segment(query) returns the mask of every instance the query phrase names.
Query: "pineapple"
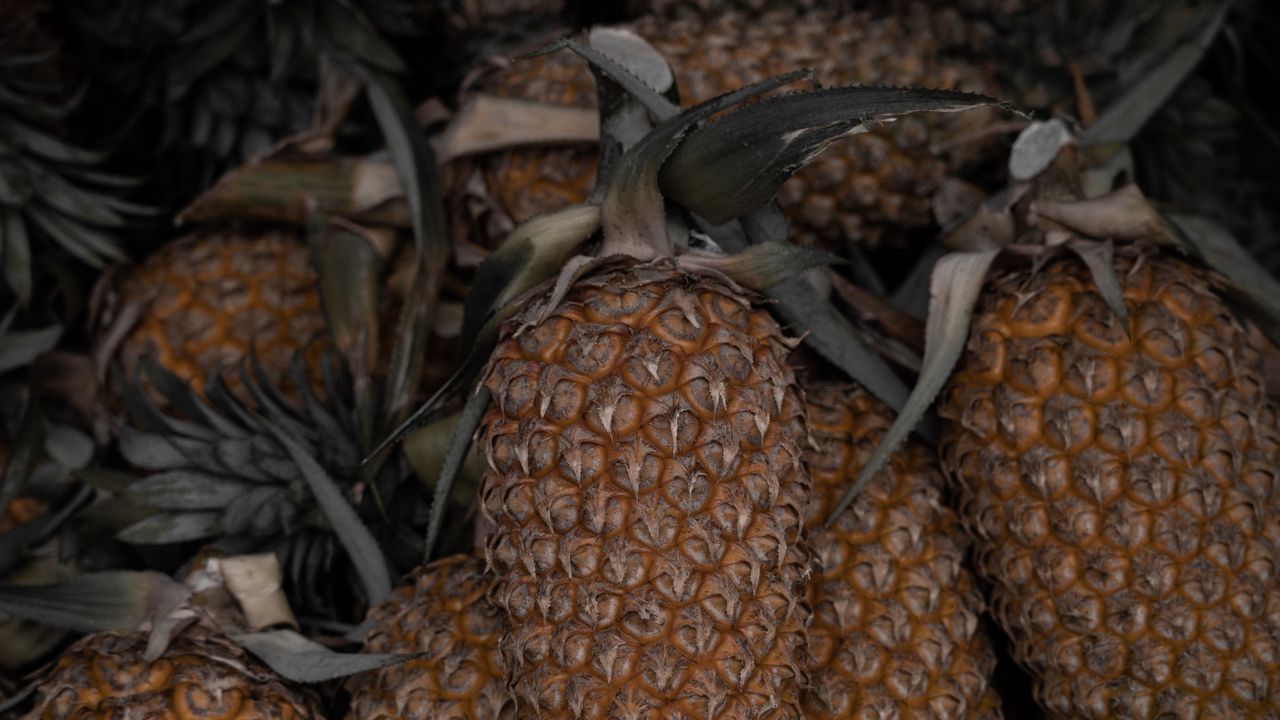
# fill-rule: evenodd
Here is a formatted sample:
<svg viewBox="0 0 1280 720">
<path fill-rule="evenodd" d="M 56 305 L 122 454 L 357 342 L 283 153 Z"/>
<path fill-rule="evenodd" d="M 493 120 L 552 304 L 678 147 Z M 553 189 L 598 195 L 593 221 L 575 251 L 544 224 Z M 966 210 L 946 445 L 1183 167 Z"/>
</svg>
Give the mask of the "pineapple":
<svg viewBox="0 0 1280 720">
<path fill-rule="evenodd" d="M 978 302 L 964 355 L 943 396 L 941 458 L 959 496 L 960 512 L 976 541 L 976 568 L 991 584 L 992 613 L 1013 640 L 1015 658 L 1035 677 L 1035 697 L 1054 718 L 1273 717 L 1280 713 L 1280 662 L 1274 648 L 1280 633 L 1280 516 L 1273 512 L 1280 492 L 1280 431 L 1274 409 L 1268 407 L 1258 347 L 1216 291 L 1220 279 L 1154 245 L 1156 231 L 1114 247 L 1114 262 L 1129 326 L 1111 310 L 1085 262 L 1044 249 L 1033 267 L 1015 263 L 992 273 Z M 1054 247 L 1079 247 L 1096 240 L 1081 227 L 1111 223 L 1134 206 L 1131 195 L 1114 205 L 1074 205 L 1073 225 L 1015 215 L 1021 245 L 1052 239 Z M 1036 213 L 1048 213 L 1054 203 L 1038 199 Z M 1034 198 L 1064 189 L 1042 184 Z"/>
<path fill-rule="evenodd" d="M 168 244 L 127 273 L 116 285 L 121 308 L 137 307 L 136 320 L 121 339 L 116 356 L 127 377 L 132 378 L 146 356 L 201 391 L 209 377 L 221 374 L 255 351 L 271 384 L 286 381 L 295 352 L 303 351 L 316 386 L 320 386 L 319 359 L 329 345 L 309 248 L 294 234 L 278 230 L 257 231 L 234 229 L 197 231 Z M 239 379 L 231 377 L 231 385 L 239 387 Z M 105 332 L 104 343 L 112 334 Z"/>
<path fill-rule="evenodd" d="M 622 260 L 574 282 L 560 302 L 528 304 L 493 352 L 485 383 L 494 400 L 481 425 L 480 442 L 490 464 L 481 493 L 482 510 L 495 524 L 485 554 L 497 577 L 490 597 L 511 623 L 499 644 L 523 718 L 800 718 L 800 692 L 808 683 L 802 663 L 808 612 L 802 591 L 809 557 L 799 541 L 811 487 L 800 457 L 805 434 L 803 403 L 785 358 L 792 344 L 766 312 L 753 308 L 744 291 L 715 276 L 683 273 L 662 258 L 647 262 Z"/>
<path fill-rule="evenodd" d="M 364 644 L 365 653 L 425 653 L 422 657 L 365 674 L 351 679 L 352 702 L 348 720 L 431 720 L 453 718 L 460 720 L 503 720 L 516 717 L 514 703 L 508 692 L 497 646 L 504 624 L 498 610 L 486 599 L 491 583 L 480 560 L 460 555 L 440 560 L 418 569 L 411 575 L 411 584 L 402 587 L 370 613 L 371 628 Z"/>
<path fill-rule="evenodd" d="M 994 93 L 998 82 L 990 71 L 945 53 L 928 25 L 908 18 L 874 17 L 868 13 L 840 13 L 776 11 L 757 18 L 731 11 L 707 20 L 696 16 L 669 21 L 650 16 L 628 25 L 670 60 L 685 104 L 704 101 L 740 86 L 801 67 L 812 67 L 821 85 L 874 84 L 904 85 Z M 976 143 L 992 117 L 986 110 L 960 114 L 909 116 L 850 138 L 790 179 L 778 197 L 792 224 L 792 241 L 842 250 L 846 238 L 863 244 L 898 243 L 933 224 L 930 196 L 950 177 L 992 154 L 992 135 Z M 491 245 L 502 239 L 512 226 L 538 214 L 584 200 L 594 183 L 595 151 L 590 147 L 519 148 L 480 158 L 455 168 L 455 205 L 460 227 L 469 229 Z M 474 91 L 566 106 L 593 107 L 595 102 L 594 82 L 584 61 L 564 53 L 535 57 L 478 78 Z M 934 150 L 944 138 L 953 141 L 949 152 Z M 483 198 L 470 198 L 481 187 Z"/>
<path fill-rule="evenodd" d="M 34 708 L 23 717 L 27 720 L 78 720 L 84 718 L 172 718 L 176 720 L 195 720 L 199 718 L 235 718 L 245 720 L 304 720 L 325 717 L 311 692 L 290 687 L 237 645 L 217 633 L 195 628 L 174 639 L 161 657 L 150 663 L 143 659 L 148 639 L 145 633 L 105 632 L 88 636 L 71 645 L 37 683 Z"/>
<path fill-rule="evenodd" d="M 809 585 L 814 614 L 810 634 L 812 684 L 803 695 L 805 718 L 889 717 L 1001 718 L 999 698 L 989 684 L 995 664 L 994 648 L 979 624 L 984 603 L 964 559 L 969 544 L 953 511 L 942 502 L 944 480 L 931 451 L 915 440 L 899 451 L 830 528 L 821 525 L 848 484 L 852 482 L 890 426 L 892 412 L 858 386 L 817 385 L 806 388 L 809 424 L 816 446 L 805 454 L 815 489 L 809 512 L 809 542 L 818 567 Z"/>
</svg>

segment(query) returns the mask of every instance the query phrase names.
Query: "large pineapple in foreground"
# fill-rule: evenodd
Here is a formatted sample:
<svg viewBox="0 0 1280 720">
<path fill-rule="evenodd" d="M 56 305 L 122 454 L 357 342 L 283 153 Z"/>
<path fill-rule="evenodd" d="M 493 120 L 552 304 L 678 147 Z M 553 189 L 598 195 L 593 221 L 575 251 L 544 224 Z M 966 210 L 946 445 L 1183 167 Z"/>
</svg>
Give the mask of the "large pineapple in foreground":
<svg viewBox="0 0 1280 720">
<path fill-rule="evenodd" d="M 67 649 L 54 665 L 37 683 L 35 705 L 25 718 L 29 720 L 82 720 L 86 718 L 171 718 L 175 720 L 196 720 L 200 718 L 234 718 L 238 720 L 307 720 L 325 717 L 314 697 L 308 691 L 292 688 L 240 647 L 217 633 L 191 629 L 173 640 L 161 657 L 149 663 L 144 658 L 148 640 L 147 634 L 106 632 L 85 637 Z"/>
<path fill-rule="evenodd" d="M 845 488 L 854 480 L 889 427 L 892 412 L 859 386 L 806 386 L 809 423 L 815 446 L 805 454 L 815 488 L 809 515 L 809 543 L 819 568 L 809 582 L 814 615 L 810 633 L 812 685 L 804 694 L 805 718 L 896 717 L 943 718 L 1001 718 L 999 698 L 989 684 L 995 663 L 992 645 L 979 623 L 984 604 L 965 559 L 969 543 L 953 512 L 942 499 L 944 480 L 932 452 L 916 440 L 901 448 L 829 528 L 822 525 Z"/>
<path fill-rule="evenodd" d="M 319 359 L 329 344 L 309 248 L 297 237 L 284 231 L 232 229 L 198 231 L 168 244 L 127 273 L 117 284 L 119 315 L 133 321 L 119 340 L 117 356 L 127 377 L 132 377 L 144 357 L 149 357 L 200 391 L 209 377 L 232 368 L 251 352 L 255 352 L 272 383 L 286 382 L 295 352 L 304 352 L 316 386 L 320 386 Z M 239 386 L 238 378 L 228 376 L 232 386 Z"/>
<path fill-rule="evenodd" d="M 1115 246 L 1114 267 L 1128 315 L 1128 331 L 1079 257 L 1060 257 L 1033 268 L 1015 265 L 993 275 L 979 300 L 966 351 L 939 408 L 945 424 L 940 456 L 960 495 L 961 513 L 977 542 L 977 568 L 992 584 L 992 612 L 1014 641 L 1015 658 L 1036 678 L 1035 696 L 1054 717 L 1275 717 L 1280 714 L 1280 517 L 1274 511 L 1280 487 L 1280 437 L 1275 412 L 1268 407 L 1258 349 L 1219 295 L 1214 278 L 1189 262 L 1140 241 Z M 1052 232 L 1068 247 L 1088 247 L 1094 241 L 1081 226 L 1112 221 L 1135 206 L 1130 195 L 1089 205 L 1038 200 L 1037 212 L 1058 222 L 1020 226 L 1025 233 Z"/>
<path fill-rule="evenodd" d="M 997 83 L 992 73 L 944 50 L 928 23 L 904 17 L 875 17 L 869 13 L 796 12 L 776 11 L 759 18 L 732 11 L 707 19 L 695 16 L 670 21 L 651 16 L 627 25 L 670 61 L 685 105 L 701 102 L 747 84 L 799 68 L 813 68 L 818 83 L 828 86 L 855 84 L 911 86 L 995 93 Z M 951 176 L 1002 146 L 1001 136 L 986 130 L 991 118 L 986 110 L 969 113 L 908 116 L 853 136 L 791 178 L 778 197 L 793 227 L 791 240 L 805 244 L 821 244 L 840 251 L 845 238 L 868 244 L 903 241 L 907 233 L 929 227 L 934 220 L 930 197 Z M 582 201 L 594 184 L 596 153 L 594 147 L 523 147 L 479 158 L 471 168 L 454 168 L 462 177 L 457 194 L 474 196 L 480 187 L 489 197 L 458 202 L 490 243 L 500 241 L 513 225 L 544 212 Z M 586 62 L 565 52 L 524 60 L 478 78 L 474 91 L 564 106 L 593 107 L 596 102 L 595 86 Z"/>
<path fill-rule="evenodd" d="M 767 312 L 753 308 L 742 290 L 712 276 L 687 274 L 661 260 L 645 265 L 633 261 L 575 282 L 563 300 L 540 316 L 535 302 L 495 349 L 486 379 L 494 401 L 483 422 L 481 442 L 490 464 L 482 492 L 483 509 L 497 524 L 486 551 L 497 576 L 492 599 L 510 618 L 510 629 L 500 644 L 523 715 L 550 718 L 800 718 L 800 691 L 807 683 L 801 663 L 808 614 L 801 593 L 808 555 L 799 543 L 810 487 L 799 453 L 805 436 L 803 406 L 786 358 L 790 344 Z"/>
<path fill-rule="evenodd" d="M 483 561 L 456 555 L 415 570 L 407 584 L 370 612 L 371 627 L 363 648 L 366 653 L 425 653 L 421 657 L 358 676 L 350 682 L 352 693 L 350 720 L 506 720 L 515 717 L 515 703 L 508 693 L 497 645 L 503 626 L 501 615 L 486 597 L 493 581 L 484 575 Z"/>
</svg>

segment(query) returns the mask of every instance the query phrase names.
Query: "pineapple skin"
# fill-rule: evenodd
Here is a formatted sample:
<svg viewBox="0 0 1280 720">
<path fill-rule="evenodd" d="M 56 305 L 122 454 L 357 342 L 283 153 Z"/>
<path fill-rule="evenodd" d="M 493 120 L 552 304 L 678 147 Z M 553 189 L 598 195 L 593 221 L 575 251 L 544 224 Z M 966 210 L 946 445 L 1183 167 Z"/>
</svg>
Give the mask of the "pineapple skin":
<svg viewBox="0 0 1280 720">
<path fill-rule="evenodd" d="M 373 625 L 364 643 L 364 653 L 426 653 L 421 657 L 357 676 L 349 683 L 353 700 L 346 720 L 508 720 L 515 717 L 515 702 L 506 689 L 506 679 L 497 645 L 503 628 L 503 617 L 486 598 L 492 584 L 480 559 L 460 555 L 435 561 L 414 571 L 410 584 L 398 588 L 389 598 L 369 612 Z"/>
<path fill-rule="evenodd" d="M 629 263 L 576 282 L 545 318 L 534 304 L 495 349 L 485 380 L 494 397 L 479 434 L 490 465 L 482 485 L 482 508 L 495 525 L 485 554 L 497 577 L 491 597 L 510 622 L 500 644 L 522 718 L 801 718 L 800 691 L 807 683 L 803 662 L 809 611 L 803 594 L 809 554 L 800 542 L 810 487 L 799 447 L 805 437 L 803 404 L 786 358 L 791 346 L 774 320 L 723 280 L 680 273 L 667 265 Z"/>
<path fill-rule="evenodd" d="M 810 629 L 811 685 L 803 695 L 805 717 L 822 720 L 858 717 L 963 718 L 1002 718 L 1000 699 L 990 684 L 996 661 L 992 642 L 979 623 L 985 605 L 965 558 L 970 544 L 954 511 L 943 502 L 944 479 L 933 451 L 913 438 L 892 455 L 885 469 L 876 475 L 830 527 L 823 526 L 831 510 L 868 460 L 894 420 L 892 411 L 859 386 L 819 385 L 806 387 L 810 432 L 816 444 L 805 454 L 814 488 L 807 524 L 816 570 L 808 585 L 814 618 Z"/>
<path fill-rule="evenodd" d="M 1274 512 L 1280 468 L 1280 435 L 1274 410 L 1268 407 L 1258 352 L 1202 271 L 1143 246 L 1118 247 L 1116 265 L 1131 323 L 1132 339 L 1103 302 L 1081 260 L 1053 260 L 1038 272 L 1012 271 L 989 281 L 974 318 L 967 350 L 938 410 L 945 421 L 940 457 L 960 497 L 962 515 L 976 542 L 977 570 L 992 583 L 992 612 L 1014 641 L 1014 656 L 1034 677 L 1036 698 L 1053 717 L 1117 718 L 1280 717 L 1280 544 L 1280 516 Z"/>
<path fill-rule="evenodd" d="M 943 50 L 927 12 L 876 17 L 868 13 L 797 12 L 793 9 L 756 17 L 732 11 L 710 18 L 694 16 L 673 20 L 647 17 L 626 25 L 652 44 L 672 64 L 685 105 L 704 101 L 744 85 L 801 68 L 812 68 L 821 86 L 856 84 L 910 86 L 997 93 L 996 73 Z M 790 221 L 793 242 L 841 249 L 845 238 L 867 245 L 904 243 L 908 233 L 934 224 L 930 197 L 949 178 L 1007 145 L 997 138 L 971 140 L 995 118 L 995 110 L 979 109 L 963 113 L 907 116 L 843 140 L 784 184 L 778 198 Z M 535 215 L 584 201 L 595 182 L 595 150 L 582 147 L 537 147 L 516 149 L 474 159 L 451 169 L 464 223 L 493 245 L 513 227 Z M 521 61 L 478 78 L 473 89 L 486 93 L 572 107 L 596 107 L 595 86 L 586 62 L 567 51 Z M 961 137 L 971 138 L 947 151 L 933 150 L 935 144 Z M 477 188 L 483 188 L 490 201 L 479 201 Z"/>
<path fill-rule="evenodd" d="M 302 350 L 315 387 L 323 387 L 320 360 L 327 348 L 327 327 L 316 285 L 316 276 L 308 248 L 294 235 L 280 231 L 225 231 L 199 231 L 167 244 L 135 268 L 120 282 L 119 291 L 123 304 L 142 303 L 141 317 L 121 344 L 117 356 L 127 377 L 131 377 L 146 356 L 203 392 L 206 378 L 236 365 L 253 349 L 272 383 L 290 388 L 289 373 L 294 354 Z M 233 389 L 241 384 L 233 372 L 224 377 Z"/>
<path fill-rule="evenodd" d="M 87 636 L 69 647 L 39 683 L 34 707 L 24 720 L 82 720 L 86 718 L 168 718 L 174 720 L 198 720 L 202 718 L 233 718 L 240 720 L 321 720 L 325 716 L 311 692 L 290 686 L 229 639 L 194 628 L 173 640 L 164 655 L 148 665 L 143 658 L 147 643 L 146 634 L 108 632 Z"/>
</svg>

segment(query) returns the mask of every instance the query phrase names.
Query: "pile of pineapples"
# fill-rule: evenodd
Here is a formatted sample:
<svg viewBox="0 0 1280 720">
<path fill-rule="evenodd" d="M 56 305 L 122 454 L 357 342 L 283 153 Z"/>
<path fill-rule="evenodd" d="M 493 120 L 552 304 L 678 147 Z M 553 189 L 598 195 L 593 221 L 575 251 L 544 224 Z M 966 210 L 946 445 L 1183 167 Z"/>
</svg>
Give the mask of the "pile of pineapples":
<svg viewBox="0 0 1280 720">
<path fill-rule="evenodd" d="M 1273 58 L 1254 41 L 1259 4 L 1211 0 L 1051 3 L 1011 0 L 500 2 L 493 0 L 235 0 L 213 6 L 185 0 L 0 0 L 0 718 L 456 718 L 1280 718 L 1280 293 L 1273 135 L 1252 78 Z"/>
</svg>

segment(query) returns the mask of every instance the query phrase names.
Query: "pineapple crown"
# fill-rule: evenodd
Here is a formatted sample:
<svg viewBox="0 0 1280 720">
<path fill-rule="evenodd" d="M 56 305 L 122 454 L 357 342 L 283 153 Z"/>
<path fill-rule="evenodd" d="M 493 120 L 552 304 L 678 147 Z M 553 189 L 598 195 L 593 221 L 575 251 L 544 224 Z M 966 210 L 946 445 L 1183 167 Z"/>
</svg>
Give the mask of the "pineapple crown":
<svg viewBox="0 0 1280 720">
<path fill-rule="evenodd" d="M 358 419 L 349 401 L 353 394 L 349 376 L 331 355 L 323 361 L 323 400 L 309 382 L 301 359 L 294 360 L 292 376 L 300 400 L 291 403 L 269 380 L 253 355 L 236 368 L 248 399 L 235 396 L 220 376 L 212 377 L 202 399 L 186 383 L 153 363 L 144 363 L 148 379 L 169 406 L 160 410 L 136 377 L 123 395 L 137 426 L 122 426 L 118 443 L 124 459 L 148 474 L 113 486 L 123 500 L 141 509 L 145 516 L 119 530 L 118 538 L 131 544 L 160 545 L 209 542 L 235 553 L 274 551 L 288 570 L 287 584 L 296 602 L 306 609 L 330 609 L 340 599 L 331 595 L 335 574 L 356 576 L 360 605 L 378 601 L 390 589 L 389 566 L 406 569 L 417 556 L 410 541 L 407 558 L 387 559 L 374 535 L 397 541 L 384 543 L 389 548 L 404 548 L 403 530 L 414 525 L 425 512 L 425 494 L 419 484 L 407 482 L 407 466 L 398 455 L 379 465 L 361 466 Z"/>
<path fill-rule="evenodd" d="M 59 46 L 48 43 L 32 45 L 33 27 L 40 22 L 41 4 L 29 4 L 0 23 L 0 152 L 0 246 L 4 252 L 2 297 L 11 298 L 21 307 L 54 295 L 50 288 L 36 288 L 37 260 L 51 260 L 55 249 L 94 269 L 102 269 L 108 262 L 128 259 L 117 233 L 151 209 L 125 200 L 123 195 L 136 181 L 97 169 L 108 157 L 105 153 L 78 146 L 57 134 L 84 94 L 40 78 L 42 65 L 57 61 Z"/>
</svg>

